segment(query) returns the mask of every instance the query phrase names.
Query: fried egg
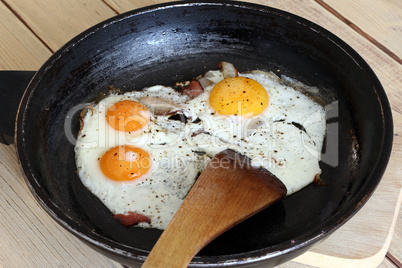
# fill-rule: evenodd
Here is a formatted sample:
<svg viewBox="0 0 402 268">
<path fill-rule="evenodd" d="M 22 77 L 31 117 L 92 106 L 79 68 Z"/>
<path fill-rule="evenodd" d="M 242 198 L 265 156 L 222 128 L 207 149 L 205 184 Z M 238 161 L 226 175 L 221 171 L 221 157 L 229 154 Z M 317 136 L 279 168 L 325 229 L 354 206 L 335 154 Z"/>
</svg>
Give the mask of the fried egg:
<svg viewBox="0 0 402 268">
<path fill-rule="evenodd" d="M 167 121 L 165 115 L 158 118 L 143 104 L 137 100 L 146 97 L 150 97 L 157 92 L 166 93 L 165 99 L 169 98 L 179 102 L 185 98 L 171 88 L 157 87 L 147 89 L 141 92 L 132 92 L 124 94 L 112 94 L 87 110 L 86 115 L 82 117 L 82 125 L 75 148 L 77 171 L 82 182 L 92 194 L 98 197 L 113 215 L 133 215 L 141 217 L 135 222 L 138 226 L 164 229 L 178 208 L 194 182 L 198 173 L 204 169 L 206 163 L 205 156 L 200 156 L 194 152 L 195 148 L 189 145 L 180 135 L 178 124 L 163 124 Z"/>
<path fill-rule="evenodd" d="M 82 183 L 109 209 L 116 219 L 127 225 L 164 229 L 179 207 L 199 174 L 214 155 L 226 149 L 232 149 L 249 157 L 253 166 L 266 168 L 280 179 L 286 185 L 289 195 L 311 183 L 321 172 L 319 164 L 326 126 L 324 108 L 305 95 L 284 83 L 282 79 L 270 72 L 254 71 L 247 73 L 232 72 L 229 76 L 222 69 L 205 73 L 199 80 L 207 81 L 201 88 L 197 88 L 197 96 L 189 96 L 172 88 L 159 85 L 132 92 L 110 94 L 99 102 L 89 107 L 81 117 L 82 127 L 79 132 L 75 148 L 77 170 Z M 185 120 L 173 120 L 172 115 L 178 115 Z"/>
<path fill-rule="evenodd" d="M 192 125 L 188 135 L 190 144 L 203 150 L 211 157 L 224 149 L 230 148 L 251 158 L 253 165 L 266 168 L 283 182 L 287 188 L 289 195 L 301 189 L 313 181 L 321 172 L 319 163 L 326 126 L 324 108 L 307 96 L 296 90 L 282 83 L 280 79 L 272 73 L 256 71 L 226 78 L 221 71 L 211 71 L 206 74 L 212 83 L 204 88 L 204 92 L 186 103 L 185 108 L 192 118 L 200 119 L 198 124 Z"/>
</svg>

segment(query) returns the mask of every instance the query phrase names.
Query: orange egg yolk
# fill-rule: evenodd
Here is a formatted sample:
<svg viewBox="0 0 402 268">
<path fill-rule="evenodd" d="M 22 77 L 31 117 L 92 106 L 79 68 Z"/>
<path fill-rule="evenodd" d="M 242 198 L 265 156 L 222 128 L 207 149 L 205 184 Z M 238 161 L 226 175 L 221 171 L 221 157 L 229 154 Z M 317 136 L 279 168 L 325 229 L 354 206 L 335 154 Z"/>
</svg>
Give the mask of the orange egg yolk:
<svg viewBox="0 0 402 268">
<path fill-rule="evenodd" d="M 130 181 L 139 178 L 144 175 L 150 170 L 151 166 L 151 161 L 149 153 L 140 148 L 128 145 L 123 145 L 121 146 L 117 146 L 109 150 L 101 157 L 100 161 L 100 165 L 101 169 L 105 176 L 115 181 Z"/>
<path fill-rule="evenodd" d="M 263 112 L 268 105 L 269 101 L 268 93 L 262 85 L 253 79 L 245 77 L 231 77 L 223 80 L 216 84 L 210 93 L 209 102 L 213 109 L 218 113 L 224 115 L 241 115 L 247 117 L 257 115 Z"/>
<path fill-rule="evenodd" d="M 124 100 L 116 103 L 109 108 L 106 115 L 107 121 L 111 127 L 117 130 L 129 132 L 138 130 L 142 128 L 147 125 L 150 120 L 150 112 L 145 105 L 135 101 L 128 100 Z"/>
</svg>

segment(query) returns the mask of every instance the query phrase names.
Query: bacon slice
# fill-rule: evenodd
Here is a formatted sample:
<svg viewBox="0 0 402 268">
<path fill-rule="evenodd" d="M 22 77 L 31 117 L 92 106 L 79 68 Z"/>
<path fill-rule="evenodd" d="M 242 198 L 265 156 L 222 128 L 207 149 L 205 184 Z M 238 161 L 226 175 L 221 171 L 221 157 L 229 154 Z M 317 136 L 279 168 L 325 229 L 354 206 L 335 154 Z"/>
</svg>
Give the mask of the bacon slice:
<svg viewBox="0 0 402 268">
<path fill-rule="evenodd" d="M 192 98 L 196 97 L 205 91 L 204 90 L 204 89 L 199 81 L 195 79 L 194 79 L 192 80 L 191 80 L 188 86 L 184 88 L 182 88 L 182 94 L 188 95 L 188 96 Z"/>
<path fill-rule="evenodd" d="M 117 214 L 113 215 L 113 219 L 117 220 L 118 222 L 127 227 L 128 227 L 139 224 L 139 223 L 144 222 L 150 223 L 151 221 L 152 220 L 148 217 L 142 214 L 130 211 L 129 210 L 128 214 Z"/>
</svg>

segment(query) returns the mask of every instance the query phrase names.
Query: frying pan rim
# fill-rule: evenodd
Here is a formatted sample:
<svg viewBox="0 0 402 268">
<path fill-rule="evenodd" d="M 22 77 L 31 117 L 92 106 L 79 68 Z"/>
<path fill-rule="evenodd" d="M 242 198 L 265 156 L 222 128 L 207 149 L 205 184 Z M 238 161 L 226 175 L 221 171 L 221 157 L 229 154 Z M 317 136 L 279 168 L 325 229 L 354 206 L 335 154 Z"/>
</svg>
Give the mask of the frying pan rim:
<svg viewBox="0 0 402 268">
<path fill-rule="evenodd" d="M 88 37 L 111 24 L 150 12 L 156 12 L 160 9 L 173 8 L 184 6 L 227 6 L 247 9 L 283 17 L 308 27 L 322 36 L 330 40 L 351 57 L 372 80 L 373 87 L 378 97 L 378 101 L 381 106 L 383 119 L 382 150 L 370 175 L 377 178 L 369 189 L 365 191 L 361 191 L 349 202 L 348 206 L 340 210 L 329 219 L 308 232 L 295 239 L 300 241 L 289 247 L 283 243 L 274 246 L 280 248 L 285 245 L 287 250 L 270 251 L 271 247 L 242 253 L 209 257 L 196 257 L 193 261 L 191 266 L 197 267 L 208 266 L 222 266 L 233 261 L 239 264 L 244 263 L 258 262 L 286 252 L 307 247 L 338 228 L 354 215 L 367 201 L 378 185 L 388 163 L 392 146 L 393 134 L 392 111 L 385 92 L 380 82 L 374 72 L 362 57 L 352 48 L 337 36 L 313 22 L 293 14 L 274 8 L 251 3 L 237 1 L 233 2 L 221 1 L 208 1 L 178 1 L 159 4 L 136 9 L 113 17 L 89 28 L 72 39 L 52 55 L 37 72 L 29 84 L 21 100 L 16 119 L 15 134 L 15 143 L 17 155 L 24 179 L 35 199 L 55 221 L 77 237 L 91 244 L 112 254 L 132 258 L 136 261 L 143 261 L 147 257 L 140 255 L 148 251 L 131 248 L 116 241 L 110 240 L 98 234 L 91 235 L 72 219 L 63 214 L 59 207 L 51 201 L 41 187 L 33 172 L 29 158 L 25 150 L 26 146 L 25 142 L 24 131 L 26 112 L 32 96 L 42 78 L 61 56 Z M 218 259 L 223 260 L 216 264 L 208 263 L 208 259 Z M 250 258 L 244 259 L 244 254 L 251 254 Z M 316 231 L 323 226 L 327 227 L 320 232 Z M 341 217 L 336 216 L 341 213 Z"/>
</svg>

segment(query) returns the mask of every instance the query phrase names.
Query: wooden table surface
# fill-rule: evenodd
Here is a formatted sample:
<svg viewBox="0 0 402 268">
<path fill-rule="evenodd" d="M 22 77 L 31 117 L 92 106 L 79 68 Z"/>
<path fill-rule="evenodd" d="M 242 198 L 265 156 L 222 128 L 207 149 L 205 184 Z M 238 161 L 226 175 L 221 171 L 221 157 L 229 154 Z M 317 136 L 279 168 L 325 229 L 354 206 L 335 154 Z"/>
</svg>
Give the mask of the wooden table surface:
<svg viewBox="0 0 402 268">
<path fill-rule="evenodd" d="M 401 195 L 402 126 L 402 0 L 250 0 L 253 2 L 285 10 L 315 22 L 337 35 L 357 51 L 371 66 L 385 88 L 392 106 L 395 129 L 393 150 L 389 165 L 381 183 L 373 196 L 358 214 L 326 240 L 293 261 L 284 264 L 279 267 L 401 267 L 402 254 L 401 241 L 402 219 L 400 213 Z M 0 267 L 121 267 L 121 265 L 95 252 L 55 223 L 34 200 L 23 180 L 13 146 L 0 145 Z M 0 0 L 0 70 L 37 70 L 49 56 L 74 36 L 97 23 L 116 15 L 135 8 L 166 1 L 152 0 Z"/>
</svg>

